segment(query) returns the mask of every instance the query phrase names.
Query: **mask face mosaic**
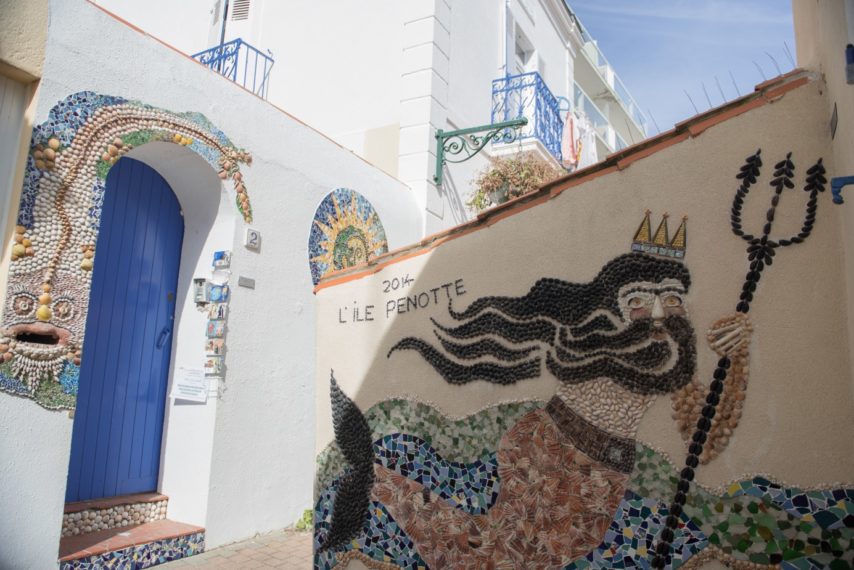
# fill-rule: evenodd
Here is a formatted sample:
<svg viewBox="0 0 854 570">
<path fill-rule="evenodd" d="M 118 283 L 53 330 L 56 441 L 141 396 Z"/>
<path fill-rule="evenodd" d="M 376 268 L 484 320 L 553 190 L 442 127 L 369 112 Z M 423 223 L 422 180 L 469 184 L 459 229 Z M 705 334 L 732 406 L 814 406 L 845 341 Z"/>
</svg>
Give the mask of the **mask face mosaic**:
<svg viewBox="0 0 854 570">
<path fill-rule="evenodd" d="M 763 230 L 765 239 L 743 234 L 740 207 L 761 166 L 757 156 L 748 161 L 733 211 L 733 231 L 748 242 L 748 283 L 735 303 L 736 311 L 712 323 L 699 343 L 690 316 L 691 276 L 685 263 L 686 217 L 671 240 L 666 215 L 653 233 L 648 212 L 636 234 L 631 253 L 609 260 L 591 282 L 579 283 L 551 277 L 538 280 L 522 296 L 483 296 L 463 305 L 451 299 L 446 313 L 431 319 L 431 334 L 389 340 L 387 358 L 393 361 L 403 352 L 415 353 L 435 374 L 437 390 L 454 391 L 456 386 L 478 382 L 509 386 L 548 374 L 559 381 L 549 400 L 501 403 L 453 420 L 428 403 L 405 399 L 383 401 L 363 411 L 332 377 L 330 391 L 335 439 L 318 457 L 315 511 L 315 568 L 341 567 L 355 559 L 370 568 L 568 568 L 691 568 L 714 559 L 734 568 L 848 568 L 854 547 L 854 490 L 837 485 L 806 491 L 769 478 L 747 475 L 715 490 L 694 484 L 694 471 L 723 453 L 742 414 L 753 325 L 747 313 L 761 272 L 778 247 L 804 242 L 812 227 L 823 172 L 820 162 L 807 173 L 808 198 L 806 227 L 796 239 L 770 240 L 772 211 Z M 683 466 L 635 439 L 639 423 L 655 399 L 665 394 L 673 401 L 675 428 L 684 435 L 686 450 Z M 793 168 L 788 157 L 775 167 L 773 209 Z M 698 350 L 711 350 L 719 359 L 710 379 L 697 365 Z"/>
<path fill-rule="evenodd" d="M 199 154 L 218 172 L 220 179 L 233 181 L 236 206 L 246 222 L 252 221 L 252 209 L 239 164 L 251 164 L 251 156 L 235 146 L 200 113 L 174 113 L 138 102 L 91 92 L 80 92 L 68 96 L 50 110 L 47 121 L 34 127 L 11 254 L 10 274 L 0 338 L 0 390 L 34 399 L 47 409 L 75 408 L 92 272 L 97 257 L 96 247 L 107 174 L 112 165 L 134 148 L 155 140 L 184 146 Z"/>
</svg>

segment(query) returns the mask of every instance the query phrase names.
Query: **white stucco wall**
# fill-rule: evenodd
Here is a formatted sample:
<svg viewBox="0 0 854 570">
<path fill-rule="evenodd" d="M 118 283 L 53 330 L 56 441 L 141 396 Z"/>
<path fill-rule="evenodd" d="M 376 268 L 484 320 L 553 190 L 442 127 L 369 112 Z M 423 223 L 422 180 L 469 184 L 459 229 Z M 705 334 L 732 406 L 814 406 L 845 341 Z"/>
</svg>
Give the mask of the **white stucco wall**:
<svg viewBox="0 0 854 570">
<path fill-rule="evenodd" d="M 144 2 L 137 2 L 133 0 L 93 0 L 93 2 L 153 36 L 188 54 L 197 53 L 211 47 L 219 40 L 218 31 L 220 29 L 222 0 L 184 0 L 180 2 L 172 2 L 160 0 Z M 211 43 L 211 33 L 217 38 L 215 42 Z"/>
<path fill-rule="evenodd" d="M 245 225 L 237 215 L 233 230 L 217 212 L 235 213 L 232 185 L 214 187 L 215 173 L 196 158 L 169 149 L 170 156 L 163 156 L 155 146 L 141 147 L 131 155 L 154 165 L 174 188 L 187 217 L 181 284 L 191 276 L 209 276 L 210 252 L 232 243 L 232 292 L 227 329 L 226 376 L 221 398 L 202 406 L 176 405 L 169 400 L 160 488 L 170 495 L 170 518 L 205 524 L 209 547 L 289 525 L 311 504 L 314 410 L 314 306 L 307 248 L 314 210 L 327 193 L 340 186 L 355 189 L 372 202 L 383 222 L 391 249 L 419 240 L 422 221 L 406 187 L 300 122 L 87 3 L 80 1 L 52 1 L 46 58 L 35 120 L 39 124 L 56 102 L 81 89 L 121 96 L 177 112 L 202 112 L 236 144 L 253 154 L 253 164 L 242 169 L 256 217 L 252 227 L 263 233 L 261 253 L 250 252 L 242 246 Z M 56 563 L 72 425 L 67 413 L 46 411 L 33 402 L 0 393 L 0 472 L 7 483 L 0 492 L 0 568 L 50 568 Z M 173 364 L 189 363 L 203 350 L 203 320 L 187 302 L 178 309 Z M 256 279 L 255 290 L 236 287 L 238 274 Z"/>
<path fill-rule="evenodd" d="M 372 3 L 370 7 L 344 0 L 332 0 L 319 4 L 312 0 L 292 0 L 288 2 L 264 2 L 261 16 L 266 24 L 260 32 L 258 48 L 271 49 L 277 61 L 272 72 L 269 99 L 277 105 L 292 110 L 297 117 L 373 162 L 375 158 L 365 154 L 364 132 L 400 122 L 399 116 L 402 20 L 403 8 L 399 2 L 384 0 Z"/>
</svg>

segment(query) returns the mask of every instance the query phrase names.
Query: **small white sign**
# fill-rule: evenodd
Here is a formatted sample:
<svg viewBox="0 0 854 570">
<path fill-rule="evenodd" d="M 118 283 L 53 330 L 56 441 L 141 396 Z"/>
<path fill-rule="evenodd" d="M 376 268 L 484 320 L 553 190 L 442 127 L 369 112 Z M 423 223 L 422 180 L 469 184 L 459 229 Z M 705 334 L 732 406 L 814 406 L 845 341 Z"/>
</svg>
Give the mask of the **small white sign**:
<svg viewBox="0 0 854 570">
<path fill-rule="evenodd" d="M 258 230 L 250 228 L 246 228 L 244 244 L 246 248 L 255 251 L 259 251 L 261 244 L 261 234 Z"/>
<path fill-rule="evenodd" d="M 205 375 L 204 369 L 187 368 L 179 367 L 173 382 L 170 398 L 206 403 L 208 392 L 208 381 Z"/>
</svg>

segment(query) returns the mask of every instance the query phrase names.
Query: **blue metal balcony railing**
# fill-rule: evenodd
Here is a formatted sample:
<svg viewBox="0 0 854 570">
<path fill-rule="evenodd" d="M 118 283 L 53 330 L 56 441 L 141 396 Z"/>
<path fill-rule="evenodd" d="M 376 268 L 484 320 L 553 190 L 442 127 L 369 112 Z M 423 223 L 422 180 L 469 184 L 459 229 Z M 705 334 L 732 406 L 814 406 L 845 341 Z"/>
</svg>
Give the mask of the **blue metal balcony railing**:
<svg viewBox="0 0 854 570">
<path fill-rule="evenodd" d="M 530 72 L 498 79 L 492 81 L 492 101 L 491 122 L 494 124 L 522 117 L 528 118 L 528 124 L 520 130 L 518 139 L 522 140 L 530 138 L 537 138 L 557 160 L 561 163 L 561 139 L 563 127 L 558 101 L 537 72 Z"/>
<path fill-rule="evenodd" d="M 261 97 L 266 99 L 269 86 L 269 76 L 274 63 L 271 53 L 265 54 L 241 39 L 240 38 L 216 46 L 190 56 L 204 65 L 226 77 Z"/>
</svg>

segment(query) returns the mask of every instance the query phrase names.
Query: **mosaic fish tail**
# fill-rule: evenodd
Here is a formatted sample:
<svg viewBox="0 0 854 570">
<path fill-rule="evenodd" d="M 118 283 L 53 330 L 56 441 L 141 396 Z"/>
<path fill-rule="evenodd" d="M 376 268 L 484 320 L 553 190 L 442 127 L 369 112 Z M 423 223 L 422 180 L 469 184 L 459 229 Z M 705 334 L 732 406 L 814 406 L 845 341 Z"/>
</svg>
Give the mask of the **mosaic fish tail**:
<svg viewBox="0 0 854 570">
<path fill-rule="evenodd" d="M 362 412 L 350 398 L 339 388 L 333 374 L 330 376 L 330 391 L 334 430 L 336 442 L 351 467 L 341 478 L 335 497 L 330 530 L 319 551 L 334 549 L 345 544 L 358 536 L 369 517 L 370 494 L 374 483 L 374 458 L 372 432 Z"/>
</svg>

